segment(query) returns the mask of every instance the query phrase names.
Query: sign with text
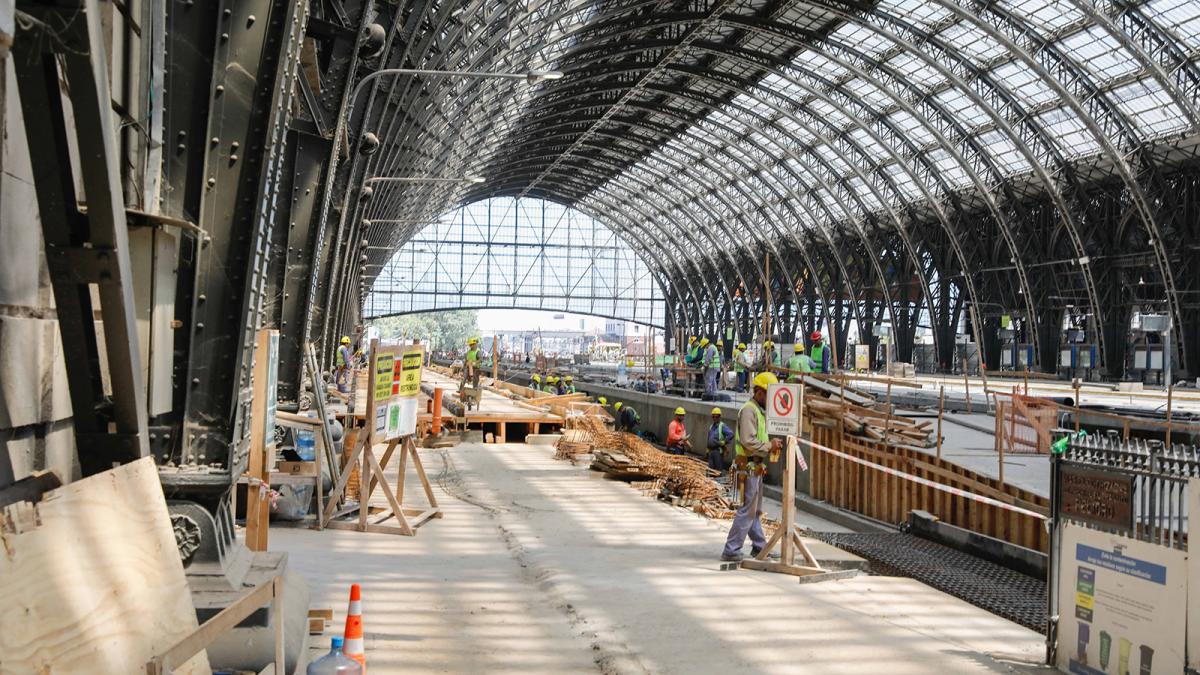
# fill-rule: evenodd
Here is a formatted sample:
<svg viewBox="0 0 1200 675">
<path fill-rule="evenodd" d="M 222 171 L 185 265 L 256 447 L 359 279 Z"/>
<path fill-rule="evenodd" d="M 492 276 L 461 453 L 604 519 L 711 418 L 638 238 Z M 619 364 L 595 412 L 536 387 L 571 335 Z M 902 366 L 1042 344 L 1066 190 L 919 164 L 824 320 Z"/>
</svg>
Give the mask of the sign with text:
<svg viewBox="0 0 1200 675">
<path fill-rule="evenodd" d="M 422 347 L 414 347 L 406 350 L 402 353 L 398 367 L 398 377 L 394 393 L 401 397 L 415 397 L 419 393 L 424 357 L 424 353 Z"/>
<path fill-rule="evenodd" d="M 1182 673 L 1184 668 L 1185 626 L 1187 586 L 1187 555 L 1183 551 L 1099 531 L 1068 523 L 1062 528 L 1059 594 L 1058 669 L 1071 673 Z"/>
<path fill-rule="evenodd" d="M 1134 482 L 1132 475 L 1089 468 L 1083 468 L 1064 463 L 1060 469 L 1061 514 L 1069 518 L 1101 526 L 1114 526 L 1126 529 L 1133 529 Z"/>
<path fill-rule="evenodd" d="M 800 432 L 799 410 L 800 400 L 799 384 L 780 383 L 769 385 L 767 394 L 766 427 L 769 435 L 787 435 L 798 436 Z"/>
<path fill-rule="evenodd" d="M 859 371 L 868 371 L 870 368 L 870 346 L 865 344 L 855 345 L 855 369 Z"/>
<path fill-rule="evenodd" d="M 394 359 L 392 353 L 385 353 L 381 351 L 376 355 L 375 368 L 373 376 L 374 401 L 378 404 L 384 404 L 391 397 L 392 393 L 394 374 Z"/>
</svg>

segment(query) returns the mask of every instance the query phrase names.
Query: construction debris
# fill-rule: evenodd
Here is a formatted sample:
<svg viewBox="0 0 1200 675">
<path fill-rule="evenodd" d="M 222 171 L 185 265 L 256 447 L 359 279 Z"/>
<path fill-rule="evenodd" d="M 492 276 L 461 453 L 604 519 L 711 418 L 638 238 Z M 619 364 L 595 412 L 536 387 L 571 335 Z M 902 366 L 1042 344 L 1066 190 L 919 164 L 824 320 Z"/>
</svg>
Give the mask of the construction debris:
<svg viewBox="0 0 1200 675">
<path fill-rule="evenodd" d="M 878 401 L 870 394 L 830 380 L 819 380 L 810 376 L 805 378 L 806 390 L 806 413 L 814 424 L 829 426 L 843 425 L 846 433 L 896 445 L 923 447 L 932 447 L 937 444 L 933 434 L 933 424 L 929 421 L 919 421 L 897 413 L 894 406 Z"/>
</svg>

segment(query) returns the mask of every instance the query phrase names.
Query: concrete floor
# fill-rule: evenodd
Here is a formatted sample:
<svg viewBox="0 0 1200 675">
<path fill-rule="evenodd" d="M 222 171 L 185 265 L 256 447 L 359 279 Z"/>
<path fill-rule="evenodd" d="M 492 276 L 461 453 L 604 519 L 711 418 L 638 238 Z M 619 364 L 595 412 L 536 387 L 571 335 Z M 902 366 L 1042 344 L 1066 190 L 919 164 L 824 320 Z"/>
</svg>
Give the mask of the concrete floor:
<svg viewBox="0 0 1200 675">
<path fill-rule="evenodd" d="M 911 580 L 871 576 L 802 586 L 793 577 L 750 571 L 718 572 L 717 558 L 728 526 L 647 498 L 622 483 L 606 480 L 582 467 L 554 460 L 549 446 L 467 444 L 444 452 L 422 451 L 446 516 L 422 527 L 416 537 L 272 528 L 270 549 L 290 552 L 290 565 L 310 581 L 314 607 L 333 607 L 336 622 L 318 643 L 328 645 L 328 635 L 340 633 L 350 582 L 363 584 L 368 665 L 372 673 L 578 673 L 999 673 L 1035 671 L 1044 649 L 1041 636 Z"/>
</svg>

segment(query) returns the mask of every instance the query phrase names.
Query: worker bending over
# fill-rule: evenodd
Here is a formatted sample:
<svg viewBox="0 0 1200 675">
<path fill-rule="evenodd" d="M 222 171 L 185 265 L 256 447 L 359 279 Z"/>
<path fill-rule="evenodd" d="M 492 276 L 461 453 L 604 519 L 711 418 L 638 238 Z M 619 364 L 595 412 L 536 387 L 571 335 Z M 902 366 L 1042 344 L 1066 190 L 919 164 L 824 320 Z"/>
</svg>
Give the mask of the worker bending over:
<svg viewBox="0 0 1200 675">
<path fill-rule="evenodd" d="M 796 343 L 794 346 L 794 354 L 787 362 L 787 369 L 794 372 L 790 373 L 787 379 L 791 382 L 799 382 L 801 378 L 800 373 L 809 373 L 813 372 L 811 358 L 804 353 L 805 349 L 803 343 Z"/>
<path fill-rule="evenodd" d="M 685 365 L 692 367 L 700 367 L 703 358 L 702 347 L 696 336 L 689 336 L 688 345 L 685 357 Z"/>
<path fill-rule="evenodd" d="M 685 421 L 686 411 L 681 407 L 677 407 L 674 412 L 676 417 L 669 423 L 667 437 L 667 452 L 672 454 L 682 455 L 691 449 L 690 437 L 686 430 Z"/>
<path fill-rule="evenodd" d="M 735 434 L 735 483 L 744 482 L 743 502 L 735 514 L 721 557 L 722 561 L 737 562 L 743 559 L 741 549 L 748 534 L 752 544 L 752 556 L 756 556 L 767 543 L 761 524 L 762 490 L 762 479 L 766 473 L 768 456 L 773 452 L 778 452 L 782 445 L 779 439 L 770 440 L 767 433 L 765 408 L 768 386 L 779 381 L 773 373 L 762 372 L 753 379 L 753 397 L 744 404 L 739 412 Z"/>
<path fill-rule="evenodd" d="M 726 467 L 725 457 L 729 448 L 729 444 L 734 440 L 734 433 L 727 424 L 722 421 L 722 412 L 720 408 L 714 407 L 711 412 L 712 422 L 708 434 L 708 467 L 721 473 Z"/>
<path fill-rule="evenodd" d="M 351 339 L 347 336 L 342 336 L 336 355 L 335 382 L 337 389 L 340 393 L 349 393 L 353 359 L 353 355 L 351 345 Z"/>
<path fill-rule="evenodd" d="M 637 428 L 640 424 L 640 417 L 635 409 L 618 401 L 614 406 L 614 410 L 617 414 L 616 423 L 616 430 L 637 434 Z"/>
<path fill-rule="evenodd" d="M 814 331 L 811 335 L 812 345 L 810 351 L 810 356 L 813 372 L 828 374 L 832 372 L 830 364 L 830 351 L 826 346 L 820 331 Z"/>
</svg>

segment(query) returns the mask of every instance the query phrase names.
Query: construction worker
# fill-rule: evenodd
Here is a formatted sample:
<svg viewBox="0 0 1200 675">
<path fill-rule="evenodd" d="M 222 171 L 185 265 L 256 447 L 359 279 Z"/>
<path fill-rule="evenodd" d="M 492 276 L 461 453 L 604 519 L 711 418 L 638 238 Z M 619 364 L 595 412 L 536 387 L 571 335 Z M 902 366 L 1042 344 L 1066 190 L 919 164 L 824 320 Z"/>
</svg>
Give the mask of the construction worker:
<svg viewBox="0 0 1200 675">
<path fill-rule="evenodd" d="M 685 365 L 692 367 L 700 367 L 702 359 L 702 347 L 697 341 L 697 336 L 689 336 L 688 345 L 685 358 Z"/>
<path fill-rule="evenodd" d="M 705 350 L 703 360 L 705 387 L 705 393 L 710 395 L 715 394 L 717 390 L 718 378 L 721 368 L 721 351 L 706 338 L 700 341 Z"/>
<path fill-rule="evenodd" d="M 618 401 L 614 406 L 614 410 L 617 414 L 616 427 L 616 431 L 625 431 L 637 435 L 637 428 L 640 423 L 640 417 L 634 408 Z"/>
<path fill-rule="evenodd" d="M 734 433 L 727 424 L 722 421 L 722 412 L 720 408 L 714 407 L 711 411 L 712 422 L 708 434 L 708 464 L 709 468 L 720 472 L 725 470 L 726 464 L 725 457 L 729 445 L 734 438 Z"/>
<path fill-rule="evenodd" d="M 481 353 L 478 347 L 478 338 L 469 338 L 467 342 L 467 350 L 464 356 L 464 387 L 468 380 L 473 388 L 478 388 L 479 384 L 481 357 Z"/>
<path fill-rule="evenodd" d="M 812 362 L 812 367 L 814 372 L 827 374 L 831 373 L 830 360 L 830 350 L 826 348 L 821 331 L 815 331 L 810 335 L 812 343 L 809 356 Z"/>
<path fill-rule="evenodd" d="M 737 378 L 736 392 L 745 392 L 748 381 L 749 371 L 752 367 L 747 349 L 745 343 L 738 343 L 733 353 L 734 371 Z"/>
<path fill-rule="evenodd" d="M 606 397 L 600 396 L 602 397 L 598 397 L 597 402 L 603 408 L 607 408 L 608 404 Z"/>
<path fill-rule="evenodd" d="M 546 378 L 546 382 L 543 390 L 547 393 L 557 394 L 557 388 L 558 376 L 550 375 Z"/>
<path fill-rule="evenodd" d="M 786 365 L 787 369 L 795 372 L 789 374 L 788 382 L 799 382 L 802 376 L 796 373 L 809 373 L 813 372 L 811 358 L 804 353 L 805 349 L 802 343 L 796 343 L 794 346 L 794 354 L 788 361 Z"/>
<path fill-rule="evenodd" d="M 343 336 L 340 340 L 340 344 L 336 353 L 335 383 L 340 393 L 349 393 L 353 361 L 353 351 L 351 345 L 351 339 L 347 336 Z"/>
<path fill-rule="evenodd" d="M 744 558 L 741 552 L 746 536 L 750 537 L 752 544 L 752 556 L 756 556 L 767 543 L 761 524 L 762 490 L 762 479 L 767 470 L 766 464 L 769 454 L 780 451 L 782 443 L 778 439 L 770 440 L 767 433 L 765 408 L 768 386 L 779 381 L 773 373 L 761 372 L 753 380 L 753 396 L 740 409 L 734 436 L 735 444 L 735 481 L 744 482 L 743 501 L 734 518 L 721 557 L 721 561 L 738 562 Z"/>
<path fill-rule="evenodd" d="M 576 388 L 573 382 L 573 375 L 568 375 L 564 377 L 565 383 L 562 389 L 564 394 L 571 394 L 576 393 Z"/>
<path fill-rule="evenodd" d="M 775 349 L 774 343 L 770 340 L 763 341 L 763 350 L 758 360 L 756 371 L 760 372 L 770 372 L 772 367 L 782 367 L 781 357 Z"/>
<path fill-rule="evenodd" d="M 667 435 L 667 452 L 673 454 L 682 455 L 691 449 L 690 436 L 686 429 L 685 421 L 686 411 L 681 407 L 677 407 L 674 412 L 675 416 L 673 420 L 669 423 Z"/>
</svg>

